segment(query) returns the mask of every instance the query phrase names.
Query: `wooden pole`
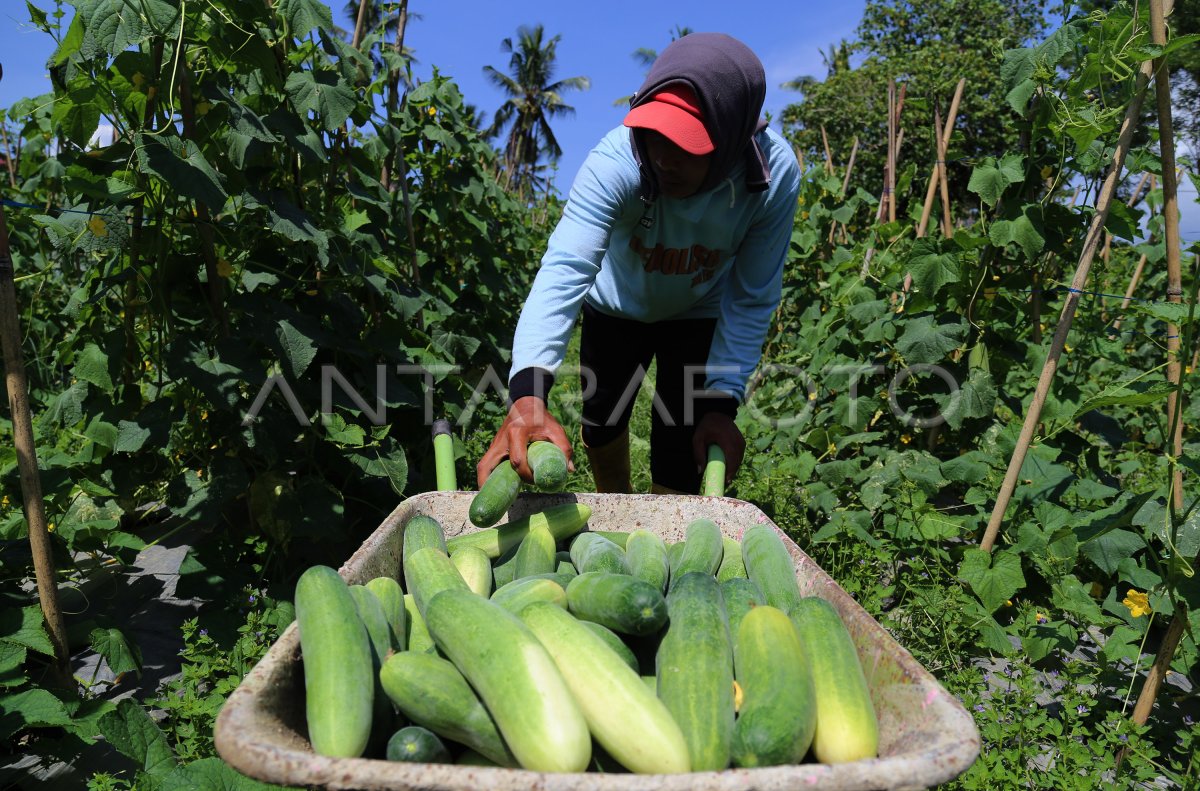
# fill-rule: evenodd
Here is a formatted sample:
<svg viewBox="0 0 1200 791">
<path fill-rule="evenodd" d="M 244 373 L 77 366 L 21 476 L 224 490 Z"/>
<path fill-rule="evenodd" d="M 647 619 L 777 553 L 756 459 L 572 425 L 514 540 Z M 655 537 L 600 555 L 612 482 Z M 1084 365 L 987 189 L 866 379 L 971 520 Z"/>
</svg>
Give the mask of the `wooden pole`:
<svg viewBox="0 0 1200 791">
<path fill-rule="evenodd" d="M 1058 322 L 1037 386 L 1025 417 L 1024 423 L 980 545 L 986 551 L 991 551 L 1016 485 L 1018 477 L 1040 419 L 1042 409 L 1052 384 L 1081 293 L 1086 286 L 1091 264 L 1102 243 L 1104 226 L 1124 164 L 1153 70 L 1153 62 L 1145 61 L 1137 74 L 1134 93 L 1123 119 L 1109 174 L 1104 180 L 1079 261 Z"/>
<path fill-rule="evenodd" d="M 840 196 L 844 199 L 847 192 L 850 179 L 853 169 L 859 144 L 859 139 L 857 135 L 853 138 L 851 151 L 841 189 Z M 828 238 L 828 243 L 832 244 L 834 239 L 834 235 L 839 225 L 838 221 L 833 221 Z M 843 243 L 846 241 L 846 226 L 842 223 L 841 227 Z"/>
<path fill-rule="evenodd" d="M 5 213 L 0 205 L 0 342 L 3 348 L 6 385 L 10 403 L 14 446 L 16 451 L 25 514 L 34 564 L 39 601 L 54 652 L 53 670 L 56 684 L 64 686 L 71 684 L 69 645 L 63 616 L 58 604 L 56 575 L 41 486 L 28 395 L 29 390 L 21 347 L 22 336 L 16 299 L 13 262 L 11 256 Z"/>
<path fill-rule="evenodd" d="M 937 138 L 937 153 L 938 161 L 935 170 L 940 186 L 940 195 L 943 213 L 943 231 L 945 238 L 953 237 L 952 223 L 949 200 L 948 184 L 945 160 L 947 148 L 942 136 L 940 134 Z M 941 126 L 940 114 L 935 106 L 935 124 Z"/>
<path fill-rule="evenodd" d="M 831 151 L 824 125 L 822 124 L 820 128 L 825 155 L 825 170 L 827 175 L 834 175 L 834 168 Z"/>
<path fill-rule="evenodd" d="M 1181 241 L 1179 221 L 1178 189 L 1169 76 L 1169 70 L 1164 56 L 1154 61 L 1160 156 L 1162 164 L 1163 216 L 1168 283 L 1167 302 L 1179 304 L 1182 298 Z M 1168 357 L 1167 380 L 1177 388 L 1169 394 L 1167 401 L 1167 422 L 1173 429 L 1170 445 L 1173 458 L 1181 459 L 1183 451 L 1181 410 L 1176 410 L 1182 371 L 1180 356 L 1180 328 L 1173 323 L 1168 325 L 1167 342 Z M 1167 41 L 1164 4 L 1163 0 L 1150 0 L 1151 33 L 1153 42 L 1164 47 Z M 1182 467 L 1174 464 L 1173 491 L 1176 512 L 1184 508 L 1182 473 Z"/>
<path fill-rule="evenodd" d="M 897 133 L 896 122 L 896 84 L 894 78 L 890 78 L 888 84 L 888 111 L 887 134 L 887 163 L 885 175 L 885 195 L 887 199 L 887 215 L 889 223 L 895 222 L 896 214 L 894 188 L 895 190 L 895 165 L 896 161 L 895 138 Z"/>
<path fill-rule="evenodd" d="M 939 151 L 948 150 L 948 145 L 952 134 L 965 84 L 965 78 L 961 78 L 956 87 L 947 117 L 945 127 L 935 130 L 935 134 L 940 134 L 940 139 L 938 147 Z M 938 183 L 938 172 L 936 166 L 929 178 L 922 216 L 917 229 L 916 235 L 919 239 L 925 236 Z M 939 159 L 944 160 L 944 154 L 939 154 Z M 945 165 L 944 161 L 938 164 Z"/>
<path fill-rule="evenodd" d="M 362 40 L 363 30 L 366 13 L 370 0 L 360 0 L 359 6 L 356 19 L 356 23 L 351 44 L 352 48 L 357 49 Z"/>
</svg>

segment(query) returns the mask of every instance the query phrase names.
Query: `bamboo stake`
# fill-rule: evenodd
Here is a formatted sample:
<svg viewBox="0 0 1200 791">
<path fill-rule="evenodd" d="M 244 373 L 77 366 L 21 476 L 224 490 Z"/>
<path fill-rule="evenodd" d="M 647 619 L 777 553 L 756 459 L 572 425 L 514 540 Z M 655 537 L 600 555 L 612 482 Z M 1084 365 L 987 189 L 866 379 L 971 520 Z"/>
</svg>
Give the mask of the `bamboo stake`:
<svg viewBox="0 0 1200 791">
<path fill-rule="evenodd" d="M 859 143 L 859 139 L 856 134 L 853 139 L 851 152 L 841 188 L 840 197 L 844 199 L 847 192 L 850 179 L 854 166 Z M 840 224 L 835 220 L 831 227 L 828 242 L 833 244 L 834 234 Z M 841 234 L 843 242 L 847 240 L 845 224 L 841 224 Z"/>
<path fill-rule="evenodd" d="M 895 108 L 896 102 L 896 84 L 894 78 L 890 78 L 888 85 L 888 111 L 887 134 L 887 162 L 885 176 L 885 193 L 887 200 L 887 215 L 889 223 L 895 221 L 896 216 L 894 191 L 895 187 L 895 165 L 896 161 L 895 138 L 897 133 Z"/>
<path fill-rule="evenodd" d="M 352 48 L 357 49 L 362 40 L 363 28 L 366 14 L 366 10 L 370 0 L 360 0 L 360 4 L 357 12 L 356 23 L 351 45 Z"/>
<path fill-rule="evenodd" d="M 825 170 L 827 175 L 834 175 L 834 169 L 831 151 L 824 125 L 822 124 L 820 128 L 825 155 Z"/>
<path fill-rule="evenodd" d="M 943 213 L 943 233 L 946 238 L 953 237 L 952 222 L 949 200 L 948 184 L 945 159 L 947 150 L 943 137 L 939 135 L 937 139 L 937 152 L 938 162 L 935 169 L 940 186 L 940 195 Z M 935 124 L 941 126 L 940 114 L 935 106 Z"/>
<path fill-rule="evenodd" d="M 957 116 L 959 107 L 965 84 L 965 78 L 961 78 L 956 86 L 947 117 L 945 126 L 939 129 L 935 127 L 935 134 L 940 135 L 939 150 L 947 150 Z M 937 168 L 931 173 L 927 186 L 927 190 L 921 219 L 918 225 L 916 235 L 918 239 L 925 236 L 938 183 Z M 939 159 L 944 160 L 944 155 L 939 153 Z M 944 168 L 944 161 L 940 163 Z"/>
<path fill-rule="evenodd" d="M 1168 281 L 1167 302 L 1178 304 L 1182 298 L 1181 242 L 1179 220 L 1178 189 L 1169 76 L 1165 57 L 1154 60 L 1160 155 L 1162 164 L 1163 215 Z M 1180 395 L 1178 387 L 1181 381 L 1180 342 L 1180 331 L 1178 326 L 1172 323 L 1168 325 L 1167 341 L 1168 357 L 1167 379 L 1177 388 L 1167 398 L 1167 416 L 1169 422 L 1177 415 L 1176 400 Z M 1155 44 L 1166 45 L 1164 0 L 1151 0 L 1151 34 Z M 1174 471 L 1174 499 L 1176 511 L 1183 510 L 1183 496 L 1182 468 L 1176 463 Z M 1173 458 L 1179 459 L 1183 453 L 1182 420 L 1174 420 L 1174 430 L 1171 445 Z"/>
<path fill-rule="evenodd" d="M 22 336 L 16 299 L 14 272 L 4 209 L 0 206 L 0 343 L 3 347 L 6 385 L 10 403 L 14 445 L 16 450 L 25 513 L 34 565 L 39 601 L 54 651 L 53 671 L 56 683 L 65 686 L 70 684 L 69 645 L 63 616 L 58 604 L 55 567 L 41 488 L 28 394 L 29 390 L 21 347 Z"/>
<path fill-rule="evenodd" d="M 1104 226 L 1127 155 L 1133 133 L 1153 70 L 1152 62 L 1148 61 L 1143 63 L 1138 72 L 1133 96 L 1123 119 L 1110 171 L 1103 184 L 1080 258 L 1033 397 L 1027 411 L 1021 432 L 980 545 L 986 551 L 991 551 L 1016 485 L 1019 474 L 1039 423 L 1042 409 L 1054 378 L 1057 367 L 1082 291 L 1086 286 L 1091 264 L 1102 243 Z"/>
<path fill-rule="evenodd" d="M 1076 187 L 1076 188 L 1069 204 L 1070 207 L 1075 207 L 1078 197 L 1080 193 L 1081 189 L 1080 187 Z"/>
</svg>

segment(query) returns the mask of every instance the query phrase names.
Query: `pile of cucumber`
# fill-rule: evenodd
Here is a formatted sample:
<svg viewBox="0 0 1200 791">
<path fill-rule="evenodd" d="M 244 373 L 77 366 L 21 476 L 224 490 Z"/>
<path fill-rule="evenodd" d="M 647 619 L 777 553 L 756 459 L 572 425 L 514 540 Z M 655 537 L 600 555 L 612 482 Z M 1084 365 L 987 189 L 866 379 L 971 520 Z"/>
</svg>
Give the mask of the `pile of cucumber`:
<svg viewBox="0 0 1200 791">
<path fill-rule="evenodd" d="M 591 508 L 571 502 L 495 527 L 447 539 L 436 519 L 415 515 L 404 527 L 401 569 L 404 587 L 389 577 L 350 587 L 330 567 L 310 567 L 297 584 L 296 602 L 305 677 L 308 735 L 316 753 L 328 756 L 520 767 L 537 771 L 671 773 L 799 763 L 809 759 L 829 764 L 875 757 L 878 747 L 877 722 L 856 650 L 837 612 L 821 598 L 800 596 L 791 557 L 771 525 L 749 526 L 740 542 L 724 537 L 713 521 L 699 518 L 686 527 L 685 540 L 669 546 L 652 531 L 584 531 Z"/>
</svg>

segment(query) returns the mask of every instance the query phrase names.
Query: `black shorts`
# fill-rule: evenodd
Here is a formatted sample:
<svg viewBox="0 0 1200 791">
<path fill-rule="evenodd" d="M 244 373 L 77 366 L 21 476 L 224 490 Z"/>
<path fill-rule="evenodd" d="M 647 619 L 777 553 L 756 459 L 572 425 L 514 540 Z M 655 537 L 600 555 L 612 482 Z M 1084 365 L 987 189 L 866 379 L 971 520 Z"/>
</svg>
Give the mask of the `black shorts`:
<svg viewBox="0 0 1200 791">
<path fill-rule="evenodd" d="M 657 364 L 650 444 L 652 482 L 683 492 L 699 492 L 701 475 L 694 458 L 692 439 L 701 401 L 696 395 L 704 389 L 706 365 L 717 319 L 684 319 L 645 323 L 607 315 L 584 303 L 580 355 L 583 395 L 583 440 L 587 446 L 602 447 L 627 429 L 640 384 L 653 358 Z"/>
</svg>

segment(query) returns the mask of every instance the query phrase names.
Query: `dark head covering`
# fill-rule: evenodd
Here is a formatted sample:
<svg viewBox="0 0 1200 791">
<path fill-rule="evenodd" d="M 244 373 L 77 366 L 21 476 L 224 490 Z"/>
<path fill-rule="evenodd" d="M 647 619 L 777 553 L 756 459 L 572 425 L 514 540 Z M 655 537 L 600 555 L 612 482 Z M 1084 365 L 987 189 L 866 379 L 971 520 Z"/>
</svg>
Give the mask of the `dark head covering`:
<svg viewBox="0 0 1200 791">
<path fill-rule="evenodd" d="M 692 33 L 672 42 L 656 59 L 644 83 L 631 100 L 631 109 L 651 100 L 656 93 L 669 85 L 681 83 L 689 86 L 699 100 L 703 122 L 715 146 L 708 174 L 699 191 L 707 191 L 724 180 L 741 160 L 746 163 L 746 187 L 751 192 L 764 191 L 769 184 L 770 174 L 765 157 L 752 137 L 767 125 L 760 117 L 765 94 L 765 72 L 757 56 L 740 41 L 722 33 Z M 642 173 L 644 189 L 650 199 L 659 195 L 651 170 L 644 164 L 648 159 L 643 136 L 638 130 L 631 130 L 631 142 Z"/>
</svg>

